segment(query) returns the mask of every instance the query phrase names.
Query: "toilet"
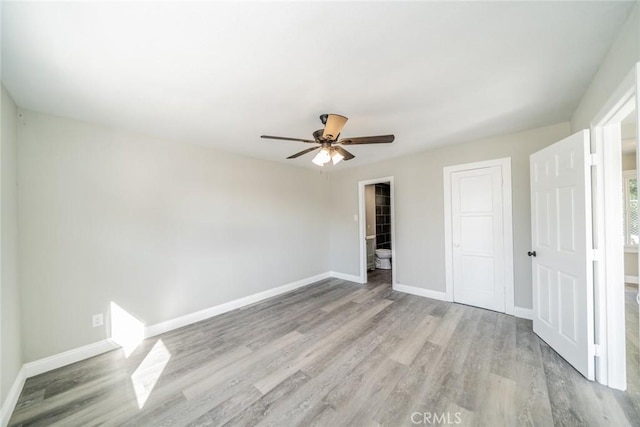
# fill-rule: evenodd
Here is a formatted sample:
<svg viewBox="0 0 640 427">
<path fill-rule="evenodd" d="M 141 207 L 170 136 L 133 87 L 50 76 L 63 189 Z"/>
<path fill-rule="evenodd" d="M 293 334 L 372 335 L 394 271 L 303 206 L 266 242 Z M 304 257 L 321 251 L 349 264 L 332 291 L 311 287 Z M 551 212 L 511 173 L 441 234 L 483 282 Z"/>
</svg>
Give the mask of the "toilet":
<svg viewBox="0 0 640 427">
<path fill-rule="evenodd" d="M 375 265 L 376 269 L 391 269 L 391 259 L 392 251 L 389 249 L 375 249 Z"/>
</svg>

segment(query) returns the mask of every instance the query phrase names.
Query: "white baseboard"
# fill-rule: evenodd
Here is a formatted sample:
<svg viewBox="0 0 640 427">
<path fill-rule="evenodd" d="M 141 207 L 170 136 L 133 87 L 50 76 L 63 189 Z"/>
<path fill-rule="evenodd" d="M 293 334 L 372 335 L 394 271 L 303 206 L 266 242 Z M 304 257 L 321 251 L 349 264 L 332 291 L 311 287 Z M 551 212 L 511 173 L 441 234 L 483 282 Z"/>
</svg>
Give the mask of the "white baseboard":
<svg viewBox="0 0 640 427">
<path fill-rule="evenodd" d="M 513 315 L 516 317 L 531 320 L 533 319 L 533 309 L 529 308 L 525 308 L 516 306 L 513 309 Z"/>
<path fill-rule="evenodd" d="M 450 301 L 447 297 L 446 292 L 437 291 L 428 289 L 405 285 L 399 284 L 394 284 L 393 289 L 397 291 L 419 296 L 425 297 L 433 299 L 445 301 Z"/>
<path fill-rule="evenodd" d="M 332 271 L 328 274 L 332 277 L 344 280 L 362 284 L 362 283 L 366 283 L 358 276 L 337 272 Z"/>
<path fill-rule="evenodd" d="M 639 277 L 637 276 L 624 276 L 625 283 L 638 284 L 639 282 Z"/>
<path fill-rule="evenodd" d="M 8 424 L 26 380 L 25 368 L 23 366 L 19 371 L 8 393 L 3 402 L 1 402 L 0 413 L 0 426 L 6 427 Z"/>
<path fill-rule="evenodd" d="M 31 362 L 24 364 L 23 367 L 27 379 L 52 370 L 78 362 L 118 348 L 118 345 L 107 339 L 101 341 L 57 354 Z"/>
<path fill-rule="evenodd" d="M 83 360 L 87 359 L 118 348 L 119 347 L 108 339 L 98 342 L 57 354 L 48 357 L 24 364 L 20 370 L 7 396 L 0 409 L 0 426 L 5 427 L 8 423 L 25 383 L 26 379 Z"/>
<path fill-rule="evenodd" d="M 446 292 L 437 291 L 405 285 L 397 284 L 392 288 L 397 291 L 433 299 L 451 302 L 451 301 L 447 296 Z M 533 318 L 533 309 L 528 308 L 519 307 L 515 306 L 512 314 L 516 317 L 532 320 Z"/>
<path fill-rule="evenodd" d="M 276 288 L 271 289 L 215 306 L 152 325 L 145 327 L 145 338 L 151 337 L 189 325 L 221 314 L 282 294 L 327 278 L 331 277 L 330 273 L 326 272 L 290 283 Z"/>
</svg>

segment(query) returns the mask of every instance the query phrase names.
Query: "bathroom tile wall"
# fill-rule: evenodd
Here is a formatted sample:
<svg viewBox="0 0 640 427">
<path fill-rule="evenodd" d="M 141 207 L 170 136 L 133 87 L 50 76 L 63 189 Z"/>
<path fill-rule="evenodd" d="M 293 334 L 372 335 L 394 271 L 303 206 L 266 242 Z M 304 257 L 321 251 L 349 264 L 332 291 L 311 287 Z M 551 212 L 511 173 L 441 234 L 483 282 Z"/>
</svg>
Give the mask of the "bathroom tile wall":
<svg viewBox="0 0 640 427">
<path fill-rule="evenodd" d="M 376 219 L 376 249 L 391 249 L 391 227 L 390 192 L 390 188 L 389 184 L 376 184 L 375 189 Z"/>
</svg>

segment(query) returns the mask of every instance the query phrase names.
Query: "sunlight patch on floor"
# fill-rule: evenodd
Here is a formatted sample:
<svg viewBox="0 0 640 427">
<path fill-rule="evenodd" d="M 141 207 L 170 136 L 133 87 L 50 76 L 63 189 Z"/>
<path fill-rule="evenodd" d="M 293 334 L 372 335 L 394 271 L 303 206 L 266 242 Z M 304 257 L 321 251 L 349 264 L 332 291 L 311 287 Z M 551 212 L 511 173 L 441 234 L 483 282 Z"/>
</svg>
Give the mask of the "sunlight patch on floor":
<svg viewBox="0 0 640 427">
<path fill-rule="evenodd" d="M 165 367 L 171 358 L 171 354 L 161 339 L 159 339 L 136 370 L 131 376 L 131 380 L 139 408 L 142 409 L 149 397 L 161 375 Z"/>
</svg>

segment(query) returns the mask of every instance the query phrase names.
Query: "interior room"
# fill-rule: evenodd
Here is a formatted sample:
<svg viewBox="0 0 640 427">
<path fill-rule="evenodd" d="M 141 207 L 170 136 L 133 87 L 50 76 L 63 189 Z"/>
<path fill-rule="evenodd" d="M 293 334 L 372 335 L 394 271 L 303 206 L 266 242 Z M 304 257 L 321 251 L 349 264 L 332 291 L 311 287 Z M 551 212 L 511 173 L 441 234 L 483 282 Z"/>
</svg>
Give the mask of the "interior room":
<svg viewBox="0 0 640 427">
<path fill-rule="evenodd" d="M 383 179 L 376 183 L 371 183 L 364 186 L 364 213 L 365 238 L 366 276 L 362 281 L 366 283 L 380 283 L 392 287 L 393 258 L 392 253 L 392 222 L 393 218 L 392 211 L 391 183 Z"/>
<path fill-rule="evenodd" d="M 640 69 L 640 4 L 636 1 L 515 2 L 58 2 L 1 1 L 0 272 L 0 426 L 63 425 L 323 425 L 640 425 L 640 401 L 637 168 Z"/>
</svg>

